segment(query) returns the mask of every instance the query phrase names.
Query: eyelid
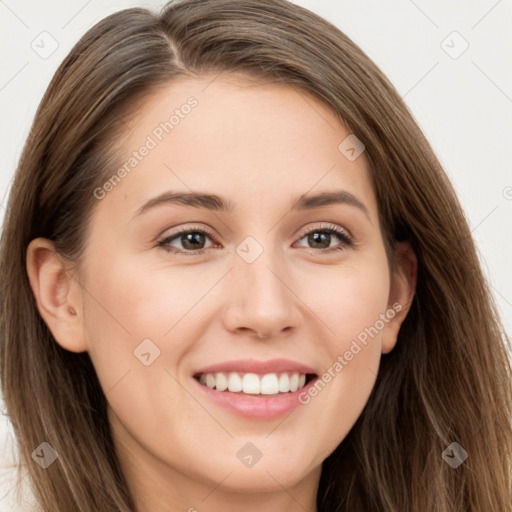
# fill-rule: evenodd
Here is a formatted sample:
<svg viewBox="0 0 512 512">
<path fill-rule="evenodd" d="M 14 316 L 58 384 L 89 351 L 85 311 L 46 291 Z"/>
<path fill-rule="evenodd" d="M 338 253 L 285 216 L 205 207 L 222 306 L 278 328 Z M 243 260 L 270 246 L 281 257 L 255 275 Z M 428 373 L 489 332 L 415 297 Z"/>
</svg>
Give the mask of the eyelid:
<svg viewBox="0 0 512 512">
<path fill-rule="evenodd" d="M 185 225 L 187 226 L 182 226 L 176 231 L 166 236 L 160 238 L 158 242 L 158 246 L 163 246 L 171 240 L 178 238 L 181 235 L 185 233 L 198 232 L 206 234 L 215 243 L 220 243 L 214 233 L 210 229 L 203 226 L 195 225 Z M 194 251 L 186 251 L 187 253 L 194 254 Z M 203 251 L 206 249 L 201 249 L 197 251 Z"/>
<path fill-rule="evenodd" d="M 338 232 L 346 236 L 352 243 L 354 240 L 352 233 L 348 229 L 338 225 L 330 223 L 320 223 L 320 224 L 307 227 L 300 231 L 298 237 L 299 239 L 302 238 L 311 232 L 318 231 L 331 231 Z"/>
</svg>

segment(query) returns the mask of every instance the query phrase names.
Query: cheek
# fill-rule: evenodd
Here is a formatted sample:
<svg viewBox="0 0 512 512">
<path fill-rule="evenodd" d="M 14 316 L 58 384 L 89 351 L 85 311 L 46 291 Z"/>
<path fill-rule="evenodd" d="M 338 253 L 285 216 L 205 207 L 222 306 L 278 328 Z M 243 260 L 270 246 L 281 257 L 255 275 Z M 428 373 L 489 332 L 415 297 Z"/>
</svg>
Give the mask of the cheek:
<svg viewBox="0 0 512 512">
<path fill-rule="evenodd" d="M 319 377 L 317 384 L 301 397 L 302 402 L 325 430 L 326 439 L 330 439 L 318 456 L 319 461 L 323 460 L 348 433 L 364 409 L 374 385 L 378 370 L 381 354 L 381 342 L 383 325 L 382 316 L 386 314 L 389 294 L 389 281 L 386 260 L 365 267 L 337 269 L 336 276 L 316 276 L 317 291 L 308 295 L 305 301 L 328 328 L 318 345 L 318 352 L 322 353 L 322 373 Z"/>
<path fill-rule="evenodd" d="M 84 294 L 85 328 L 87 332 L 90 355 L 105 393 L 129 372 L 127 380 L 138 379 L 142 386 L 155 389 L 157 376 L 156 367 L 162 372 L 164 367 L 172 373 L 200 335 L 199 330 L 205 318 L 204 307 L 211 308 L 215 300 L 207 297 L 209 290 L 213 290 L 225 271 L 206 269 L 199 271 L 196 267 L 164 268 L 160 265 L 152 265 L 129 258 L 111 258 L 97 258 L 88 270 L 85 287 L 89 293 Z M 101 276 L 93 280 L 91 276 Z"/>
<path fill-rule="evenodd" d="M 148 432 L 158 433 L 165 424 L 169 430 L 165 434 L 170 438 L 178 436 L 179 426 L 173 419 L 173 410 L 183 410 L 180 421 L 186 421 L 189 413 L 181 402 L 184 394 L 181 385 L 172 376 L 181 359 L 186 353 L 193 335 L 185 332 L 191 328 L 195 312 L 193 306 L 210 286 L 186 287 L 184 282 L 176 279 L 179 271 L 150 270 L 148 266 L 139 267 L 129 260 L 123 264 L 119 259 L 116 264 L 96 266 L 94 274 L 103 278 L 89 281 L 88 293 L 84 298 L 85 325 L 89 342 L 89 353 L 104 393 L 117 421 L 126 426 L 142 446 L 148 442 Z"/>
<path fill-rule="evenodd" d="M 385 260 L 380 260 L 368 265 L 357 264 L 338 268 L 329 273 L 318 272 L 309 279 L 309 293 L 305 287 L 301 295 L 306 302 L 328 328 L 327 347 L 332 356 L 348 349 L 350 342 L 378 322 L 381 314 L 386 312 L 389 296 L 389 282 L 388 269 Z"/>
<path fill-rule="evenodd" d="M 89 302 L 95 316 L 93 329 L 100 328 L 98 339 L 105 338 L 106 329 L 110 334 L 116 334 L 111 338 L 112 342 L 129 339 L 131 345 L 146 338 L 161 340 L 167 335 L 172 337 L 172 331 L 191 311 L 208 289 L 214 285 L 219 276 L 206 272 L 198 278 L 198 273 L 193 271 L 191 266 L 187 269 L 153 268 L 149 265 L 128 259 L 119 261 L 109 269 L 98 267 L 96 274 L 103 277 L 91 283 L 91 295 L 95 298 Z"/>
</svg>

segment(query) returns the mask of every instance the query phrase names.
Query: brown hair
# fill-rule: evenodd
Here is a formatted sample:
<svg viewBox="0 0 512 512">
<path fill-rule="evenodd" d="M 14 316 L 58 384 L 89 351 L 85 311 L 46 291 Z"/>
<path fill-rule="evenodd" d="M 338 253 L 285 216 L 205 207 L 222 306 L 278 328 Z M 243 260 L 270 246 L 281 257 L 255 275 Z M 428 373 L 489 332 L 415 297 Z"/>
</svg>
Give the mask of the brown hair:
<svg viewBox="0 0 512 512">
<path fill-rule="evenodd" d="M 511 365 L 506 349 L 510 342 L 502 327 L 461 206 L 436 156 L 396 90 L 374 63 L 338 28 L 311 12 L 284 0 L 187 0 L 166 4 L 160 15 L 135 7 L 107 16 L 84 35 L 61 64 L 42 99 L 18 165 L 9 198 L 0 247 L 1 332 L 0 355 L 2 392 L 18 443 L 21 462 L 27 469 L 35 496 L 44 511 L 132 511 L 137 510 L 114 450 L 106 412 L 107 402 L 87 353 L 70 353 L 59 346 L 39 314 L 26 273 L 26 247 L 36 236 L 53 240 L 57 251 L 78 265 L 85 246 L 89 216 L 96 202 L 92 191 L 113 174 L 115 155 L 110 142 L 123 133 L 123 122 L 145 96 L 181 76 L 193 77 L 203 73 L 241 72 L 262 80 L 282 82 L 313 94 L 328 105 L 365 145 L 379 207 L 381 226 L 388 241 L 410 240 L 418 260 L 416 295 L 410 311 L 401 328 L 395 350 L 382 356 L 378 379 L 361 416 L 337 449 L 324 461 L 317 501 L 319 511 L 380 512 L 427 511 L 509 512 L 512 508 L 512 402 Z M 60 454 L 58 460 L 44 471 L 31 460 L 31 452 L 45 440 Z M 454 470 L 440 455 L 454 441 L 468 453 L 467 461 Z"/>
</svg>

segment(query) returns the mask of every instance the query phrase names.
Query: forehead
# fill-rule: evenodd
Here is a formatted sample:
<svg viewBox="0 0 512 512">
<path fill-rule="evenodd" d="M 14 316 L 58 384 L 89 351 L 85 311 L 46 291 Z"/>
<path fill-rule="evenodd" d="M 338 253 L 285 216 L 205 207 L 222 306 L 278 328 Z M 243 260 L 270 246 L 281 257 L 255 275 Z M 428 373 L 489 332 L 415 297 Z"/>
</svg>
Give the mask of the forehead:
<svg viewBox="0 0 512 512">
<path fill-rule="evenodd" d="M 229 198 L 236 212 L 242 205 L 266 208 L 271 204 L 286 204 L 302 194 L 340 187 L 365 199 L 370 209 L 375 206 L 365 153 L 353 161 L 349 160 L 339 146 L 351 134 L 330 108 L 307 92 L 283 83 L 256 83 L 243 76 L 223 74 L 219 76 L 205 76 L 194 79 L 181 79 L 163 87 L 142 102 L 127 123 L 129 128 L 116 145 L 120 168 L 124 167 L 123 178 L 117 181 L 104 204 L 122 201 L 123 209 L 134 213 L 144 201 L 167 190 L 179 191 L 206 190 Z"/>
</svg>

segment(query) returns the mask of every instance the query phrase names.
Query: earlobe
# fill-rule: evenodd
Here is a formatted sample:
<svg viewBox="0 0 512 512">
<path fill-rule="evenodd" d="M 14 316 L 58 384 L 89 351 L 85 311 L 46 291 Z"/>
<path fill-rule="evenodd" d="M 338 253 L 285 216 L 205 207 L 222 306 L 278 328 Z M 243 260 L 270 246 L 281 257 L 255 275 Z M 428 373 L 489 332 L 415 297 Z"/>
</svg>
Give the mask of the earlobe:
<svg viewBox="0 0 512 512">
<path fill-rule="evenodd" d="M 395 245 L 396 261 L 396 265 L 393 271 L 390 286 L 390 291 L 388 305 L 388 311 L 392 317 L 385 326 L 383 331 L 382 346 L 382 353 L 389 353 L 395 346 L 400 328 L 408 313 L 412 304 L 415 293 L 417 277 L 417 259 L 411 247 L 409 242 L 400 242 Z"/>
<path fill-rule="evenodd" d="M 42 238 L 36 238 L 28 245 L 26 262 L 28 276 L 40 315 L 43 319 L 52 333 L 57 343 L 67 350 L 74 352 L 82 352 L 88 349 L 84 334 L 80 289 L 79 285 L 72 276 L 70 270 L 66 268 L 66 261 L 56 251 L 52 241 Z"/>
</svg>

